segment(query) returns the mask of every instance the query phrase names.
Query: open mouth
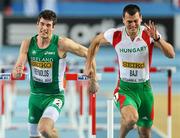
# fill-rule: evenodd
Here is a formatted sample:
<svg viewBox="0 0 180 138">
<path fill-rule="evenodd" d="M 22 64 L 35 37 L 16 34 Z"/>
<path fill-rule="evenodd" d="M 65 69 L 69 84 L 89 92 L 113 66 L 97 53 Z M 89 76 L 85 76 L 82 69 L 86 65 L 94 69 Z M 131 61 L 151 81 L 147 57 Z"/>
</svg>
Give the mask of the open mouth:
<svg viewBox="0 0 180 138">
<path fill-rule="evenodd" d="M 49 33 L 42 31 L 41 32 L 42 35 L 47 35 Z"/>
</svg>

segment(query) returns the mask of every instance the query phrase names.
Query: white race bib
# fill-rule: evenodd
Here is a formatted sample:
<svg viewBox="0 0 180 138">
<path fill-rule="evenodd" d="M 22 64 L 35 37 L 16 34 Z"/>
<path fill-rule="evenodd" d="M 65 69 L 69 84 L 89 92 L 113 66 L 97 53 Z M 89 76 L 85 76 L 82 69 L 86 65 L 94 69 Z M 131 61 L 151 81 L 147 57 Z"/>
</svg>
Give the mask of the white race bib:
<svg viewBox="0 0 180 138">
<path fill-rule="evenodd" d="M 31 62 L 32 66 L 32 77 L 34 81 L 45 83 L 51 83 L 52 81 L 52 62 L 40 62 L 35 61 Z"/>
</svg>

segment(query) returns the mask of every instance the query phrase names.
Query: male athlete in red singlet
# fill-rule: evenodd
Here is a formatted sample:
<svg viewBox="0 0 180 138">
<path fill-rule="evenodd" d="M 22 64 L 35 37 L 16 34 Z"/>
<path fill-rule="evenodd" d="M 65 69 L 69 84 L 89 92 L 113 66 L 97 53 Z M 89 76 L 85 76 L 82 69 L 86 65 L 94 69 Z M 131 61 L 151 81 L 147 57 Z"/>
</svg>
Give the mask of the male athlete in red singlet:
<svg viewBox="0 0 180 138">
<path fill-rule="evenodd" d="M 88 52 L 88 56 L 86 68 L 86 74 L 90 75 L 92 71 L 91 66 L 100 45 L 109 46 L 113 46 L 116 52 L 118 57 L 119 69 L 120 72 L 119 79 L 120 84 L 119 84 L 114 93 L 114 98 L 116 106 L 120 110 L 122 118 L 121 121 L 120 138 L 125 138 L 128 132 L 133 128 L 135 124 L 138 126 L 138 131 L 141 138 L 151 138 L 151 127 L 153 123 L 154 113 L 153 109 L 154 101 L 150 81 L 150 71 L 152 55 L 153 47 L 155 46 L 159 47 L 166 56 L 170 58 L 174 58 L 175 54 L 172 45 L 164 40 L 159 33 L 156 28 L 154 22 L 150 21 L 143 26 L 141 25 L 142 19 L 140 9 L 137 5 L 131 4 L 126 6 L 123 10 L 123 20 L 124 26 L 119 28 L 114 28 L 110 29 L 105 32 L 98 35 L 94 38 L 89 48 Z"/>
</svg>

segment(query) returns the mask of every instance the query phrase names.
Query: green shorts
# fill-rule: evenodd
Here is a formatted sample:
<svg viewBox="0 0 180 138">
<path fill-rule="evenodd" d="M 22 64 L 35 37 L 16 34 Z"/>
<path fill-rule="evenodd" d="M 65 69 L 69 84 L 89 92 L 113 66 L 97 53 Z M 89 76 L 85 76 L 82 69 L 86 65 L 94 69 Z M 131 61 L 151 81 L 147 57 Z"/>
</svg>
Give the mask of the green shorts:
<svg viewBox="0 0 180 138">
<path fill-rule="evenodd" d="M 59 113 L 60 113 L 62 108 L 64 105 L 64 91 L 62 91 L 58 94 L 37 94 L 31 93 L 29 99 L 29 103 L 28 107 L 29 111 L 28 122 L 33 124 L 37 124 L 39 121 L 44 111 L 47 107 L 52 106 L 56 108 Z"/>
<path fill-rule="evenodd" d="M 139 118 L 137 122 L 137 125 L 141 127 L 146 127 L 148 128 L 152 126 L 154 117 L 154 99 L 150 82 L 149 80 L 145 82 L 139 83 L 135 83 L 125 82 L 121 80 L 120 81 L 120 88 L 115 90 L 114 93 L 114 101 L 116 106 L 120 111 L 123 106 L 131 105 L 136 108 L 139 115 Z"/>
</svg>

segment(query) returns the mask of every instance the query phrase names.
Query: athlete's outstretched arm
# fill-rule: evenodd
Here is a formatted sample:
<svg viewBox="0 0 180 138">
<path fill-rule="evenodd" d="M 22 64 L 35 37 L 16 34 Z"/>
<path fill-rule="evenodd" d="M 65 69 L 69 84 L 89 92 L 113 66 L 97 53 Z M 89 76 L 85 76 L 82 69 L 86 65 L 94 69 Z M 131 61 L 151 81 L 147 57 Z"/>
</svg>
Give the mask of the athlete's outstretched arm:
<svg viewBox="0 0 180 138">
<path fill-rule="evenodd" d="M 159 41 L 155 41 L 155 45 L 161 49 L 163 51 L 164 55 L 165 55 L 169 58 L 174 58 L 175 57 L 175 53 L 172 45 L 164 40 L 163 38 L 160 38 Z"/>
<path fill-rule="evenodd" d="M 74 41 L 68 38 L 62 37 L 64 38 L 60 38 L 58 43 L 59 47 L 59 51 L 63 52 L 61 53 L 65 53 L 69 52 L 77 55 L 81 57 L 85 57 L 85 58 L 87 57 L 87 53 L 88 49 L 84 46 L 78 43 L 77 43 Z"/>
<path fill-rule="evenodd" d="M 86 64 L 85 71 L 86 75 L 90 76 L 91 74 L 92 76 L 92 71 L 93 65 L 92 67 L 94 60 L 95 62 L 95 56 L 98 51 L 100 46 L 106 46 L 111 44 L 104 38 L 104 34 L 102 33 L 98 35 L 92 40 L 92 41 L 88 50 L 88 54 Z"/>
<path fill-rule="evenodd" d="M 59 50 L 60 52 L 58 53 L 65 53 L 70 52 L 75 54 L 81 57 L 83 57 L 87 58 L 87 53 L 88 49 L 84 46 L 75 42 L 72 40 L 68 38 L 60 38 L 59 41 L 58 46 L 59 44 Z M 92 72 L 95 73 L 93 74 L 95 75 L 90 77 L 90 84 L 88 90 L 89 88 L 89 91 L 93 92 L 97 92 L 98 90 L 98 85 L 96 80 L 94 76 L 97 76 L 96 75 L 96 66 L 94 62 L 93 65 L 92 71 L 93 70 Z M 61 57 L 61 54 L 60 55 Z"/>
<path fill-rule="evenodd" d="M 25 40 L 23 41 L 22 41 L 19 53 L 19 55 L 13 70 L 12 73 L 14 78 L 18 78 L 21 77 L 24 72 L 23 72 L 25 64 L 26 64 L 27 60 L 27 55 L 29 47 L 30 40 Z"/>
<path fill-rule="evenodd" d="M 149 22 L 148 24 L 145 23 L 146 30 L 150 36 L 154 39 L 155 45 L 161 49 L 163 51 L 164 55 L 165 55 L 170 58 L 174 58 L 175 57 L 175 53 L 172 45 L 166 41 L 158 35 L 156 26 L 155 26 L 154 22 L 150 21 Z"/>
</svg>

